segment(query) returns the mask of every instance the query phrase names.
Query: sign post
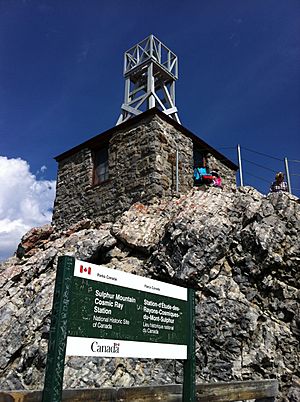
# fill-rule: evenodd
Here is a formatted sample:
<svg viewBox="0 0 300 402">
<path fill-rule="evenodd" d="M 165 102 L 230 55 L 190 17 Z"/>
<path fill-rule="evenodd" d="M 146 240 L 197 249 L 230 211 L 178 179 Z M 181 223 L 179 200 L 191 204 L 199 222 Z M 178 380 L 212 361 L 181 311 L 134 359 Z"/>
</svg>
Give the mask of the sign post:
<svg viewBox="0 0 300 402">
<path fill-rule="evenodd" d="M 189 323 L 188 328 L 189 328 L 188 335 L 187 354 L 187 358 L 184 363 L 184 370 L 183 393 L 183 402 L 194 402 L 196 399 L 196 390 L 195 377 L 196 373 L 195 352 L 195 293 L 193 289 L 188 289 L 188 319 Z"/>
<path fill-rule="evenodd" d="M 184 368 L 184 402 L 194 402 L 195 390 L 194 291 L 189 289 L 97 265 L 76 260 L 72 257 L 59 257 L 54 296 L 43 397 L 43 402 L 61 402 L 65 355 L 82 356 L 181 359 L 186 360 Z"/>
<path fill-rule="evenodd" d="M 49 334 L 48 349 L 46 368 L 43 395 L 42 402 L 60 402 L 62 393 L 65 353 L 67 336 L 68 312 L 70 301 L 70 292 L 72 280 L 74 272 L 75 258 L 67 256 L 58 258 L 58 264 L 56 278 L 53 301 L 52 313 L 50 330 Z"/>
</svg>

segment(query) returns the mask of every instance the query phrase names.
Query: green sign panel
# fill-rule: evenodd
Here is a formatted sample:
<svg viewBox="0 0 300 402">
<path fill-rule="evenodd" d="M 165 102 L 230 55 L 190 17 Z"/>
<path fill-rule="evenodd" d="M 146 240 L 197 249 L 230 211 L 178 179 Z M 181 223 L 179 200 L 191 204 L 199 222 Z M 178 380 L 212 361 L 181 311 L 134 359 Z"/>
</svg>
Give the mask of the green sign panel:
<svg viewBox="0 0 300 402">
<path fill-rule="evenodd" d="M 179 344 L 187 344 L 187 302 L 185 301 L 155 294 L 86 279 L 74 276 L 71 291 L 71 301 L 69 309 L 69 320 L 68 336 L 125 340 Z"/>
<path fill-rule="evenodd" d="M 187 338 L 188 314 L 187 289 L 150 279 L 77 260 L 75 261 L 74 274 L 70 291 L 70 298 L 66 355 L 139 357 L 162 358 L 177 358 L 186 359 L 187 353 Z"/>
</svg>

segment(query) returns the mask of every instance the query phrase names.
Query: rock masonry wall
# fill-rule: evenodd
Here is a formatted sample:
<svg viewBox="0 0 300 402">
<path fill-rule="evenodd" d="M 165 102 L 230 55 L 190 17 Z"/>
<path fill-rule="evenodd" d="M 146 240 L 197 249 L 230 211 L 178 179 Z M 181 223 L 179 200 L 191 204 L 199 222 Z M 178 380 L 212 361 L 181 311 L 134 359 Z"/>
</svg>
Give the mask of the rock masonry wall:
<svg viewBox="0 0 300 402">
<path fill-rule="evenodd" d="M 57 183 L 57 194 L 54 208 L 53 223 L 59 228 L 64 228 L 85 218 L 94 219 L 101 222 L 112 220 L 126 209 L 133 203 L 139 200 L 146 201 L 154 197 L 170 196 L 176 191 L 176 148 L 179 152 L 179 186 L 180 192 L 187 192 L 192 186 L 192 141 L 156 115 L 144 121 L 140 124 L 114 134 L 109 142 L 109 180 L 93 187 L 93 170 L 92 149 L 85 148 L 59 163 Z"/>
<path fill-rule="evenodd" d="M 185 193 L 193 187 L 193 144 L 191 139 L 157 116 L 151 116 L 136 125 L 120 131 L 116 131 L 109 140 L 109 180 L 93 187 L 93 170 L 92 149 L 84 148 L 60 162 L 58 171 L 56 201 L 54 206 L 53 223 L 58 229 L 64 229 L 82 219 L 88 218 L 100 222 L 112 221 L 136 201 L 146 202 L 156 197 L 168 197 L 174 195 L 176 191 L 176 150 L 178 150 L 179 162 L 178 188 L 180 193 Z M 235 182 L 235 173 L 210 155 L 211 165 L 217 166 L 224 179 L 225 187 Z"/>
<path fill-rule="evenodd" d="M 231 170 L 222 163 L 222 161 L 218 160 L 215 156 L 210 153 L 208 153 L 206 157 L 207 161 L 207 164 L 211 172 L 212 170 L 218 171 L 218 172 L 222 179 L 222 184 L 224 188 L 225 189 L 229 190 L 231 188 L 235 188 L 236 186 L 236 179 L 235 175 L 232 170 Z"/>
</svg>

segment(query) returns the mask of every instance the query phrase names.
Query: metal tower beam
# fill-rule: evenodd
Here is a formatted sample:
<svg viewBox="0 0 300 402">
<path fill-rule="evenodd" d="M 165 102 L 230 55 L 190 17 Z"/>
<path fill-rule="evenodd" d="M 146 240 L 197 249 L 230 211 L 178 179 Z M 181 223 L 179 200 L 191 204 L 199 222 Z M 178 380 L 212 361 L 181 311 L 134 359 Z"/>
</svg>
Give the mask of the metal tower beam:
<svg viewBox="0 0 300 402">
<path fill-rule="evenodd" d="M 125 84 L 124 101 L 121 107 L 121 113 L 117 122 L 117 125 L 151 108 L 156 107 L 180 123 L 178 115 L 178 111 L 175 104 L 175 83 L 178 78 L 178 61 L 177 56 L 153 35 L 151 35 L 125 52 L 124 57 L 124 72 Z"/>
</svg>

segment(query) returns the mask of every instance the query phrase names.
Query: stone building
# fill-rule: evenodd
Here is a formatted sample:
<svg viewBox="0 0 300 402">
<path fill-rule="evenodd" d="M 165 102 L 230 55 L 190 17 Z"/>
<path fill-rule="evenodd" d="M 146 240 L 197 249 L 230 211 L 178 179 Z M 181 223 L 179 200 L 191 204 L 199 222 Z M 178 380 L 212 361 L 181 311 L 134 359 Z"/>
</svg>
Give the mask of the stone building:
<svg viewBox="0 0 300 402">
<path fill-rule="evenodd" d="M 168 197 L 178 193 L 185 193 L 193 187 L 193 168 L 205 164 L 211 169 L 217 169 L 222 177 L 224 186 L 229 187 L 235 183 L 235 175 L 237 166 L 194 134 L 156 108 L 152 108 L 65 152 L 55 158 L 58 163 L 58 171 L 56 197 L 54 207 L 53 224 L 62 229 L 85 218 L 92 219 L 101 222 L 112 221 L 132 204 L 138 201 L 145 203 L 149 202 L 153 197 Z"/>
</svg>

